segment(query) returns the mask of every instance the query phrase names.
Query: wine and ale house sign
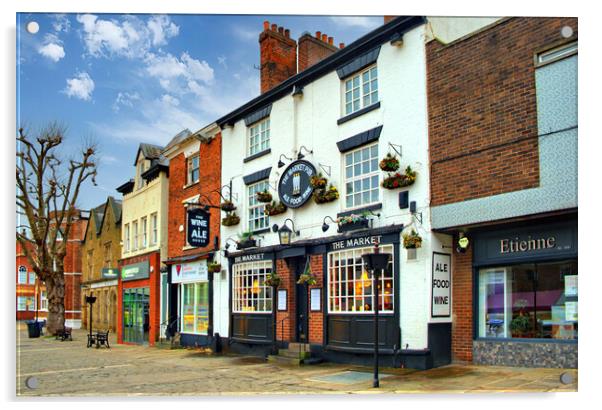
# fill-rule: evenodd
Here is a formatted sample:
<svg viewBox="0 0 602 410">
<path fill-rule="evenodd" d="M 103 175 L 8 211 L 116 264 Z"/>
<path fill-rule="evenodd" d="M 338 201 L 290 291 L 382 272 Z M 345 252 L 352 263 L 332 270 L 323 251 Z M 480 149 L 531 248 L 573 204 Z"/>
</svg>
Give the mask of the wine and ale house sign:
<svg viewBox="0 0 602 410">
<path fill-rule="evenodd" d="M 310 162 L 303 160 L 299 160 L 290 164 L 284 171 L 280 179 L 278 187 L 278 192 L 280 200 L 283 204 L 289 208 L 298 208 L 305 204 L 311 197 L 314 189 L 311 184 L 311 177 L 316 175 L 316 169 Z"/>
</svg>

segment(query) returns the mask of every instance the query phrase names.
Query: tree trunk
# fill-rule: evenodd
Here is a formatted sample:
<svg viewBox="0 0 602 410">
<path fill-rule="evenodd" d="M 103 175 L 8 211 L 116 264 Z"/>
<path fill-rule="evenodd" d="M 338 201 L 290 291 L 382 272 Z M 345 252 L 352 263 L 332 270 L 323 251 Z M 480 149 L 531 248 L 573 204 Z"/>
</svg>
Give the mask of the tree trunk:
<svg viewBox="0 0 602 410">
<path fill-rule="evenodd" d="M 59 330 L 63 329 L 65 321 L 65 308 L 64 304 L 65 288 L 65 284 L 64 275 L 62 273 L 53 272 L 45 282 L 48 296 L 48 309 L 47 328 L 49 333 L 54 335 Z"/>
</svg>

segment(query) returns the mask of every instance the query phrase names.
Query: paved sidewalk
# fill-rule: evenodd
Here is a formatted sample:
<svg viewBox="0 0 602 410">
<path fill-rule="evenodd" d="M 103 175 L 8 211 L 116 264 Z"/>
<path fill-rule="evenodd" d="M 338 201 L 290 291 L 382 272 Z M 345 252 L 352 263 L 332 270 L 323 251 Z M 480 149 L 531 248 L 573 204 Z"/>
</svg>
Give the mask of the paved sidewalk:
<svg viewBox="0 0 602 410">
<path fill-rule="evenodd" d="M 86 336 L 84 330 L 74 330 L 72 342 L 61 342 L 45 336 L 38 339 L 28 339 L 26 330 L 17 330 L 17 396 L 90 396 L 201 395 L 291 394 L 396 393 L 457 393 L 577 391 L 577 370 L 512 368 L 504 367 L 452 365 L 426 371 L 382 368 L 381 389 L 371 388 L 370 368 L 328 363 L 310 366 L 291 366 L 269 363 L 260 358 L 232 355 L 208 355 L 198 350 L 178 349 L 173 350 L 148 347 L 111 344 L 111 349 L 86 348 Z M 564 386 L 560 381 L 560 374 L 568 372 L 573 376 L 573 383 Z M 34 389 L 26 388 L 25 380 L 35 376 L 38 386 Z"/>
</svg>

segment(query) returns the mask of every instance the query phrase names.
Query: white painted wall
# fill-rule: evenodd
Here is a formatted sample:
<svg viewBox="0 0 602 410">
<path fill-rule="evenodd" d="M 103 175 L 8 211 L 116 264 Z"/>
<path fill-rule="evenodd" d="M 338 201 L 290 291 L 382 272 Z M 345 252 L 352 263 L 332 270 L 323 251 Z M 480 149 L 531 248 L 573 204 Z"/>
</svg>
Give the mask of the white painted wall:
<svg viewBox="0 0 602 410">
<path fill-rule="evenodd" d="M 427 18 L 429 28 L 428 33 L 428 39 L 436 39 L 444 44 L 448 44 L 485 27 L 497 22 L 503 18 L 499 17 L 434 17 L 432 16 Z"/>
<path fill-rule="evenodd" d="M 341 197 L 333 203 L 317 205 L 311 200 L 302 207 L 271 218 L 270 223 L 281 225 L 286 218 L 292 218 L 301 235 L 293 240 L 311 239 L 337 235 L 334 223 L 325 234 L 320 229 L 326 214 L 336 219 L 336 213 L 345 211 L 344 192 L 343 155 L 338 150 L 336 142 L 383 124 L 379 145 L 379 158 L 383 158 L 390 149 L 388 143 L 402 145 L 401 169 L 409 165 L 419 173 L 415 184 L 409 188 L 410 201 L 417 201 L 418 212 L 423 212 L 423 223 L 413 225 L 423 238 L 423 247 L 419 249 L 417 261 L 406 261 L 406 251 L 402 247 L 400 254 L 400 279 L 396 291 L 400 298 L 400 316 L 403 348 L 422 349 L 427 347 L 427 324 L 430 320 L 430 294 L 432 251 L 442 252 L 441 243 L 450 241 L 444 237 L 434 237 L 430 232 L 428 141 L 426 86 L 425 25 L 405 33 L 403 45 L 398 47 L 383 43 L 377 62 L 380 108 L 339 125 L 336 120 L 343 116 L 342 82 L 334 71 L 305 86 L 301 97 L 286 96 L 273 103 L 270 116 L 271 126 L 271 154 L 245 163 L 248 130 L 242 119 L 222 131 L 223 147 L 222 185 L 232 181 L 241 223 L 234 227 L 222 227 L 221 248 L 225 248 L 226 240 L 247 229 L 247 192 L 241 177 L 271 166 L 270 184 L 276 188 L 280 174 L 285 168 L 276 167 L 281 153 L 294 158 L 302 145 L 315 152 L 305 156 L 319 171 L 318 162 L 332 167 L 332 174 L 328 178 L 339 190 Z M 398 204 L 399 190 L 380 189 L 381 217 L 374 220 L 374 228 L 395 224 L 408 225 L 413 221 L 408 209 L 400 210 Z M 260 247 L 278 244 L 278 235 L 270 232 L 260 235 Z M 227 286 L 220 286 L 220 296 L 226 302 L 228 297 Z M 222 314 L 227 317 L 227 303 L 223 303 Z M 386 173 L 380 172 L 381 182 Z M 278 193 L 272 190 L 275 199 Z M 228 268 L 223 258 L 223 267 Z"/>
</svg>

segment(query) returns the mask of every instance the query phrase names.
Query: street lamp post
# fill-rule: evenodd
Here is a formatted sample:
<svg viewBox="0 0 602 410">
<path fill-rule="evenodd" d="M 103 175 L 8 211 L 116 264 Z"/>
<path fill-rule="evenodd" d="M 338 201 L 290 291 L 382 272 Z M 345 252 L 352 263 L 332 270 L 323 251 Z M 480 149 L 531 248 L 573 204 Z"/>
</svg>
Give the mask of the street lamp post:
<svg viewBox="0 0 602 410">
<path fill-rule="evenodd" d="M 96 297 L 94 296 L 86 296 L 85 300 L 89 305 L 89 312 L 90 310 L 89 317 L 89 333 L 88 346 L 89 348 L 91 343 L 92 337 L 92 325 L 93 319 L 92 315 L 93 309 L 93 305 L 96 301 Z"/>
<path fill-rule="evenodd" d="M 374 310 L 374 372 L 373 387 L 378 389 L 379 385 L 379 329 L 378 325 L 379 313 L 379 297 L 378 286 L 380 279 L 380 272 L 387 268 L 388 264 L 391 259 L 391 254 L 387 253 L 379 254 L 379 245 L 377 241 L 374 249 L 374 253 L 362 255 L 363 262 L 367 270 L 372 272 L 373 280 L 373 285 L 375 300 L 373 304 Z"/>
</svg>

